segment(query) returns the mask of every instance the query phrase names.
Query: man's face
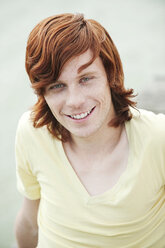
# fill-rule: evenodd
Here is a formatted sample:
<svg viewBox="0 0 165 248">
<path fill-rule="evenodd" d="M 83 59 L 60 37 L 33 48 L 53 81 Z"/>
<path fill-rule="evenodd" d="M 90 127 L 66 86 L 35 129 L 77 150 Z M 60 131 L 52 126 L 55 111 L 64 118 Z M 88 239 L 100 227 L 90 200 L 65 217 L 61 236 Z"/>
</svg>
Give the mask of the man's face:
<svg viewBox="0 0 165 248">
<path fill-rule="evenodd" d="M 71 137 L 79 137 L 86 138 L 93 135 L 97 135 L 98 131 L 102 131 L 108 128 L 108 124 L 110 120 L 114 117 L 114 112 L 109 85 L 104 67 L 100 58 L 101 57 L 97 57 L 95 61 L 89 66 L 83 70 L 79 74 L 78 70 L 81 66 L 89 62 L 92 57 L 92 52 L 89 50 L 81 55 L 70 59 L 64 66 L 62 72 L 59 77 L 57 81 L 47 86 L 46 88 L 44 97 L 50 109 L 58 122 L 63 126 L 71 133 Z"/>
</svg>

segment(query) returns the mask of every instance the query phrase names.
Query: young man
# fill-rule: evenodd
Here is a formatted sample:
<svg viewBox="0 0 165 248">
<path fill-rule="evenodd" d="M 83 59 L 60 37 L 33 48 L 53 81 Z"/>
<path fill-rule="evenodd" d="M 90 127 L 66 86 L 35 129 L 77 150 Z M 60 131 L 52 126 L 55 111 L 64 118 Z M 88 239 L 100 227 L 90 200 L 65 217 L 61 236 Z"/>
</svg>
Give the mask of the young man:
<svg viewBox="0 0 165 248">
<path fill-rule="evenodd" d="M 16 224 L 16 238 L 19 247 L 60 248 L 100 247 L 105 248 L 124 248 L 165 247 L 165 118 L 163 114 L 156 115 L 151 112 L 135 109 L 135 104 L 131 99 L 134 90 L 126 90 L 123 83 L 124 79 L 121 61 L 115 45 L 106 30 L 97 22 L 93 20 L 85 20 L 82 14 L 62 14 L 42 20 L 33 30 L 28 39 L 26 55 L 26 69 L 38 99 L 32 110 L 26 113 L 21 117 L 18 127 L 16 139 L 16 152 L 18 187 L 25 197 L 23 205 L 17 217 Z"/>
</svg>

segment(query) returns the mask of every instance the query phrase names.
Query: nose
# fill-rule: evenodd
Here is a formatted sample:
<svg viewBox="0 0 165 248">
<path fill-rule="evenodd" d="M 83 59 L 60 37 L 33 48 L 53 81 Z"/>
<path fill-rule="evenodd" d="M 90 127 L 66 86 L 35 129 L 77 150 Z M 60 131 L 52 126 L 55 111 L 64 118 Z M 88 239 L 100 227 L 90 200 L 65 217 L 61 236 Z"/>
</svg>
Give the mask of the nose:
<svg viewBox="0 0 165 248">
<path fill-rule="evenodd" d="M 74 109 L 78 109 L 82 107 L 85 102 L 85 96 L 83 92 L 82 93 L 82 89 L 79 88 L 81 87 L 72 87 L 68 90 L 66 98 L 66 103 L 67 107 Z"/>
</svg>

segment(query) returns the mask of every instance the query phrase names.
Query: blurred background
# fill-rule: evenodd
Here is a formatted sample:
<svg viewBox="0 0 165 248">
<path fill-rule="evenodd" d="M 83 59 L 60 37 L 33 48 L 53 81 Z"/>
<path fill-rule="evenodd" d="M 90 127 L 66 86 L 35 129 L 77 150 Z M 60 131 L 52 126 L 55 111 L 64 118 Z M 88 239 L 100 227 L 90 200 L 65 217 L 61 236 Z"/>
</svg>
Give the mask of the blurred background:
<svg viewBox="0 0 165 248">
<path fill-rule="evenodd" d="M 126 88 L 133 88 L 138 95 L 137 100 L 139 101 L 138 106 L 147 108 L 156 112 L 165 112 L 165 13 L 165 0 L 104 0 L 100 1 L 94 0 L 85 0 L 81 1 L 75 0 L 34 0 L 0 0 L 0 87 L 1 91 L 0 102 L 1 126 L 0 131 L 0 207 L 0 248 L 9 248 L 14 247 L 15 242 L 13 228 L 16 214 L 22 202 L 22 198 L 16 190 L 14 147 L 15 134 L 18 121 L 22 113 L 28 109 L 34 103 L 36 99 L 30 87 L 30 84 L 24 68 L 24 62 L 26 43 L 29 34 L 33 27 L 41 20 L 49 16 L 66 12 L 77 12 L 84 13 L 86 18 L 92 18 L 97 20 L 107 29 L 116 45 L 121 56 L 125 73 L 125 82 Z"/>
</svg>

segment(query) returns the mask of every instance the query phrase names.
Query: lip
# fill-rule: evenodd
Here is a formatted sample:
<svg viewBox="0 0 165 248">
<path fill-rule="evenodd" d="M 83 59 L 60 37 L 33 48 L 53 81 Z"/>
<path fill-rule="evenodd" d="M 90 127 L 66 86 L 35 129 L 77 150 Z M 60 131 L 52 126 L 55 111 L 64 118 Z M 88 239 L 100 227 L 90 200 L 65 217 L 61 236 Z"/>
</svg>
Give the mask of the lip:
<svg viewBox="0 0 165 248">
<path fill-rule="evenodd" d="M 68 117 L 72 120 L 76 122 L 80 122 L 89 118 L 93 112 L 96 106 L 94 106 L 90 111 L 90 113 L 86 116 L 84 118 L 78 119 L 72 118 L 71 115 L 65 115 Z M 72 114 L 72 116 L 76 115 L 80 115 L 88 112 L 87 110 L 86 112 L 82 112 L 78 114 Z"/>
</svg>

